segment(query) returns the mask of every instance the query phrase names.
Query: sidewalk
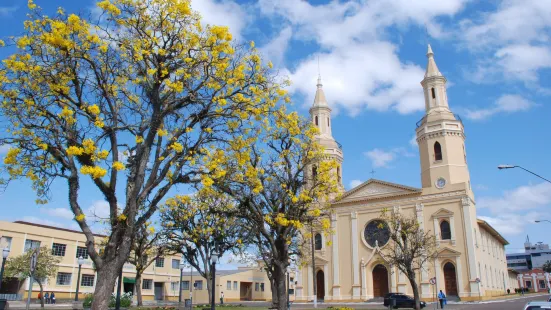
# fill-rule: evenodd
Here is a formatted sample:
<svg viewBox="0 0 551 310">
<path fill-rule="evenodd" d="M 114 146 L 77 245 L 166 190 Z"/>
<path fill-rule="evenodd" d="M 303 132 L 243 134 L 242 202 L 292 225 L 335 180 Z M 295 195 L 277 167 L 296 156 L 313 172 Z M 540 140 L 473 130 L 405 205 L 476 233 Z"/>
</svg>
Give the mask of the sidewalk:
<svg viewBox="0 0 551 310">
<path fill-rule="evenodd" d="M 448 304 L 482 304 L 495 303 L 499 302 L 516 300 L 549 295 L 546 293 L 531 293 L 523 295 L 515 294 L 506 295 L 491 297 L 487 299 L 480 301 L 467 301 L 461 302 L 463 301 L 455 302 L 448 302 Z"/>
</svg>

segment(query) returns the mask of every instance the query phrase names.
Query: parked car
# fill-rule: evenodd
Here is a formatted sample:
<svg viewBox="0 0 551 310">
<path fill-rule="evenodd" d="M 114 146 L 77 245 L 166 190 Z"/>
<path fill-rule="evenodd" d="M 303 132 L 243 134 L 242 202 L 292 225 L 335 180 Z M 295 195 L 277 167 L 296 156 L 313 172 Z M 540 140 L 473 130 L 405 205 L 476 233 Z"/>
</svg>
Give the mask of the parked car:
<svg viewBox="0 0 551 310">
<path fill-rule="evenodd" d="M 551 302 L 539 301 L 533 301 L 529 302 L 525 305 L 524 310 L 544 309 L 551 309 Z"/>
<path fill-rule="evenodd" d="M 415 301 L 413 297 L 400 293 L 388 293 L 384 298 L 384 306 L 387 307 L 393 302 L 390 300 L 395 300 L 394 308 L 415 308 Z M 422 301 L 420 303 L 421 308 L 422 308 L 426 307 L 426 303 Z"/>
</svg>

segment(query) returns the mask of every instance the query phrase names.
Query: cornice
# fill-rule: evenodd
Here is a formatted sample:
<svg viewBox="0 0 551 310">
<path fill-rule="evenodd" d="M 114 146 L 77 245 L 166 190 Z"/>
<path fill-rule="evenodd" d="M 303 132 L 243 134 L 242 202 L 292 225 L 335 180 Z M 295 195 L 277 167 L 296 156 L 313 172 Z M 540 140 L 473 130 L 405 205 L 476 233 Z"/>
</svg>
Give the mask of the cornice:
<svg viewBox="0 0 551 310">
<path fill-rule="evenodd" d="M 466 196 L 466 190 L 460 190 L 458 191 L 454 191 L 442 193 L 426 195 L 423 195 L 415 197 L 389 200 L 385 201 L 378 201 L 381 199 L 360 199 L 352 201 L 348 201 L 339 203 L 333 203 L 331 207 L 335 209 L 339 213 L 346 213 L 353 212 L 361 210 L 365 210 L 366 206 L 373 206 L 380 207 L 400 205 L 411 204 L 415 205 L 420 202 L 425 203 L 439 200 L 443 198 L 455 198 L 460 199 Z M 406 195 L 398 195 L 403 196 L 412 195 L 411 193 Z M 368 202 L 368 204 L 363 203 L 361 202 Z"/>
</svg>

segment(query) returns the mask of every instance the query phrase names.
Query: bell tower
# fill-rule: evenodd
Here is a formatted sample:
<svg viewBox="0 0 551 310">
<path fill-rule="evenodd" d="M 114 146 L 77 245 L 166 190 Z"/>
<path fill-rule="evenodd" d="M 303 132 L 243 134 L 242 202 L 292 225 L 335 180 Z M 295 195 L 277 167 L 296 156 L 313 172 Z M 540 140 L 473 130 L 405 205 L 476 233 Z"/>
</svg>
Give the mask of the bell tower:
<svg viewBox="0 0 551 310">
<path fill-rule="evenodd" d="M 421 82 L 424 92 L 426 114 L 417 124 L 416 135 L 420 153 L 422 188 L 430 188 L 443 189 L 453 184 L 464 183 L 468 192 L 472 195 L 465 146 L 465 137 L 463 124 L 460 118 L 452 113 L 449 108 L 446 86 L 447 80 L 440 72 L 436 64 L 431 46 L 429 44 L 427 54 L 428 62 L 424 78 Z"/>
<path fill-rule="evenodd" d="M 332 124 L 331 117 L 331 110 L 328 104 L 323 90 L 323 86 L 321 80 L 321 76 L 318 76 L 317 84 L 317 88 L 313 105 L 309 110 L 312 122 L 318 129 L 320 133 L 316 136 L 317 142 L 325 148 L 325 153 L 329 159 L 334 159 L 338 164 L 336 174 L 338 179 L 338 183 L 341 189 L 344 189 L 342 182 L 342 171 L 343 153 L 340 144 L 333 138 L 331 128 Z M 315 173 L 315 167 L 311 167 L 309 174 Z"/>
</svg>

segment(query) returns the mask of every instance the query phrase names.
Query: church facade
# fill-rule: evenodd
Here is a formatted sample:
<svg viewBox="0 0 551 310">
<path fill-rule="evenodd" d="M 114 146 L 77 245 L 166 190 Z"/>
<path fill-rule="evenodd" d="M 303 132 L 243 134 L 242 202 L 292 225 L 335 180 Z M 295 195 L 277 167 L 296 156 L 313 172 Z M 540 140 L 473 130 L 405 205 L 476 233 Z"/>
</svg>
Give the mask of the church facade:
<svg viewBox="0 0 551 310">
<path fill-rule="evenodd" d="M 330 301 L 364 301 L 383 296 L 390 292 L 398 292 L 414 295 L 406 275 L 384 260 L 381 251 L 388 243 L 388 238 L 380 238 L 385 234 L 373 233 L 383 225 L 378 225 L 379 217 L 383 208 L 415 217 L 425 230 L 434 233 L 438 248 L 437 258 L 425 267 L 416 277 L 422 299 L 429 300 L 441 289 L 450 298 L 456 297 L 462 300 L 471 300 L 505 294 L 509 284 L 509 279 L 504 246 L 509 243 L 487 222 L 477 219 L 475 200 L 471 185 L 465 146 L 465 136 L 462 120 L 449 109 L 446 87 L 446 79 L 438 70 L 430 44 L 427 53 L 428 62 L 424 78 L 421 83 L 424 91 L 426 114 L 416 125 L 416 138 L 419 148 L 422 188 L 416 188 L 374 179 L 369 180 L 343 194 L 340 199 L 332 203 L 331 222 L 333 233 L 329 237 L 315 233 L 315 266 L 307 265 L 299 268 L 296 277 L 295 299 L 305 301 L 319 300 Z M 344 157 L 341 147 L 331 135 L 331 112 L 319 78 L 314 103 L 310 110 L 312 121 L 320 130 L 319 142 L 326 147 L 327 156 L 342 164 Z M 337 168 L 337 177 L 342 186 L 341 168 Z"/>
</svg>

